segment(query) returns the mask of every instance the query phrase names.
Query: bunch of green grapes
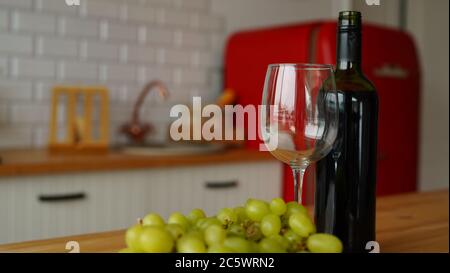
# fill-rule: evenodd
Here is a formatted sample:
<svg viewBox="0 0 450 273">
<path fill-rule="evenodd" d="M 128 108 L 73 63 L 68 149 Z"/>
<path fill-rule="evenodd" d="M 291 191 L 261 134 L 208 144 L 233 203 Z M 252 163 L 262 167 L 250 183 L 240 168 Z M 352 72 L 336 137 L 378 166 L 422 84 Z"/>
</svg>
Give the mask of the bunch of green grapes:
<svg viewBox="0 0 450 273">
<path fill-rule="evenodd" d="M 207 217 L 202 209 L 194 209 L 187 216 L 177 212 L 170 215 L 166 223 L 158 214 L 152 213 L 147 215 L 135 225 L 128 229 L 125 236 L 127 248 L 119 251 L 125 253 L 166 253 L 170 252 L 187 253 L 298 253 L 306 252 L 321 253 L 341 253 L 343 248 L 341 241 L 333 235 L 321 233 L 316 233 L 316 228 L 311 220 L 305 207 L 295 202 L 286 203 L 280 198 L 275 198 L 270 203 L 256 199 L 249 199 L 244 206 L 233 208 L 222 208 L 215 216 Z"/>
</svg>

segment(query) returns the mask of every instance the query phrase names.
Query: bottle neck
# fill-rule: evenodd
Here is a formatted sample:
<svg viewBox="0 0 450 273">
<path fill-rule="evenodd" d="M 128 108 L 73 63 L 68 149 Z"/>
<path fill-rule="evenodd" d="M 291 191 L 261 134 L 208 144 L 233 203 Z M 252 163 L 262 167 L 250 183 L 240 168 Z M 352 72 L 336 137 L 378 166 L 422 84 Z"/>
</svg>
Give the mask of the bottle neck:
<svg viewBox="0 0 450 273">
<path fill-rule="evenodd" d="M 343 30 L 338 28 L 337 47 L 337 58 L 336 69 L 342 71 L 350 71 L 361 72 L 361 32 L 358 28 L 357 30 L 353 29 L 349 30 L 350 29 Z"/>
</svg>

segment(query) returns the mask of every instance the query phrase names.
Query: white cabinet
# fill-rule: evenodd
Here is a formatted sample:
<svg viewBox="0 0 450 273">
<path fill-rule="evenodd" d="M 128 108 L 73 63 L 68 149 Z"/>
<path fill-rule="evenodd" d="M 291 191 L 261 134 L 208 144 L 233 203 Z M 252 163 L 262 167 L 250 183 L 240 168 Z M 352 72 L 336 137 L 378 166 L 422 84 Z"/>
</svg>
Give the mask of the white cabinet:
<svg viewBox="0 0 450 273">
<path fill-rule="evenodd" d="M 282 164 L 276 161 L 262 161 L 252 163 L 213 165 L 125 171 L 85 173 L 44 176 L 32 176 L 0 178 L 0 244 L 5 243 L 50 238 L 54 237 L 114 230 L 128 227 L 138 218 L 152 211 L 157 212 L 166 217 L 173 211 L 187 212 L 196 207 L 202 208 L 209 214 L 216 212 L 219 208 L 241 204 L 249 197 L 265 199 L 281 196 L 282 180 Z"/>
</svg>

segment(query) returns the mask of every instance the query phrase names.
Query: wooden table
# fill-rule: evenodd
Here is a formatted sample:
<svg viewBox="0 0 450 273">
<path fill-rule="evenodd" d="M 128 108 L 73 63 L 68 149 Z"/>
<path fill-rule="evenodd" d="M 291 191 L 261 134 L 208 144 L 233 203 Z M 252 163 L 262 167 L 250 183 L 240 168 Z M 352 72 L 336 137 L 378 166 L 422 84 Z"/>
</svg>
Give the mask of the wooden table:
<svg viewBox="0 0 450 273">
<path fill-rule="evenodd" d="M 449 246 L 448 242 L 449 236 L 449 191 L 442 191 L 426 193 L 415 193 L 379 198 L 377 205 L 377 240 L 380 244 L 381 252 L 449 252 Z M 68 237 L 39 241 L 19 243 L 0 246 L 0 252 L 65 252 L 65 246 L 68 241 L 76 241 L 79 243 L 81 252 L 115 252 L 125 247 L 124 240 L 124 231 L 109 232 Z"/>
</svg>

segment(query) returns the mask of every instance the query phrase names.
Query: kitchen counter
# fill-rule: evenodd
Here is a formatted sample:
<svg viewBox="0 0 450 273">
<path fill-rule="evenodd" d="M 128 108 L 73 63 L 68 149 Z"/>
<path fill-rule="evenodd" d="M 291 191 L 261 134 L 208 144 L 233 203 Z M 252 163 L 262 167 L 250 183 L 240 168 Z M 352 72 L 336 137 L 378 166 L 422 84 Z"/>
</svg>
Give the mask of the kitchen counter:
<svg viewBox="0 0 450 273">
<path fill-rule="evenodd" d="M 425 193 L 413 193 L 379 198 L 377 204 L 377 240 L 380 244 L 381 252 L 449 252 L 449 245 L 448 241 L 449 237 L 449 191 L 441 191 Z M 115 252 L 125 247 L 124 240 L 124 231 L 109 232 L 30 242 L 19 243 L 0 246 L 0 252 L 65 252 L 65 246 L 68 241 L 76 241 L 79 243 L 81 252 Z"/>
<path fill-rule="evenodd" d="M 180 155 L 151 156 L 145 155 L 134 155 L 126 154 L 113 150 L 105 154 L 87 155 L 61 155 L 49 154 L 47 150 L 20 150 L 0 151 L 1 162 L 0 165 L 0 177 L 10 176 L 48 174 L 72 172 L 103 171 L 169 167 L 200 165 L 254 161 L 275 160 L 273 156 L 267 152 L 251 151 L 243 149 L 230 149 L 206 154 Z"/>
</svg>

